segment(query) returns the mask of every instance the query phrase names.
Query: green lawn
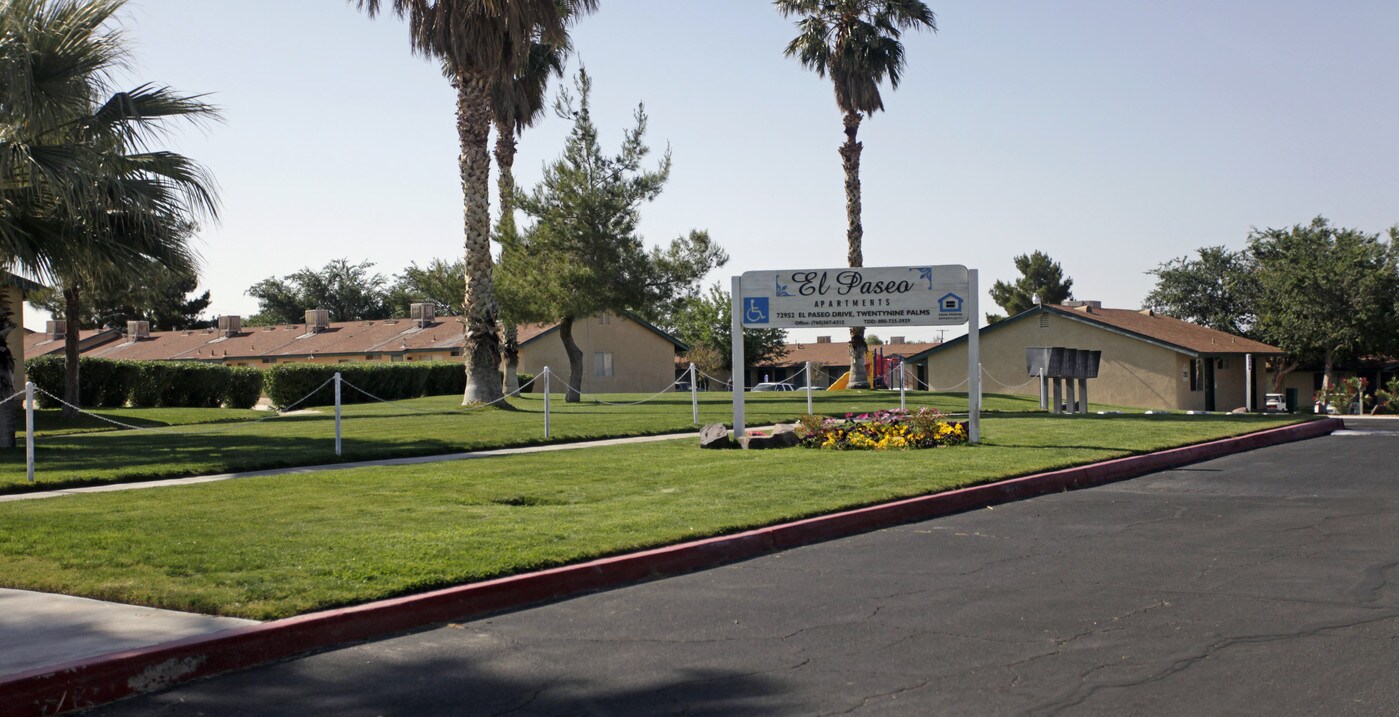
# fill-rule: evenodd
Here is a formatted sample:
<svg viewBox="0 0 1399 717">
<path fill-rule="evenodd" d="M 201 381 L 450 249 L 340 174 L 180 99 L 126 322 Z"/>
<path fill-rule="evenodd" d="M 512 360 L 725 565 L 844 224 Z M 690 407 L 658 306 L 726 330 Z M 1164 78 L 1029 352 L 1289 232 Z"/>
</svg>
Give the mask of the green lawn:
<svg viewBox="0 0 1399 717">
<path fill-rule="evenodd" d="M 98 416 L 82 414 L 75 418 L 65 418 L 59 409 L 38 409 L 35 413 L 35 436 L 40 437 L 88 432 L 123 430 L 122 424 L 147 428 L 247 421 L 266 416 L 264 412 L 249 410 L 214 408 L 121 408 L 117 409 L 98 409 L 92 412 Z M 23 433 L 23 418 L 22 414 L 17 428 Z"/>
<path fill-rule="evenodd" d="M 690 440 L 472 460 L 407 467 L 346 470 L 0 504 L 0 585 L 210 613 L 265 619 L 406 594 L 753 527 L 856 506 L 1274 427 L 1299 419 L 1255 416 L 1115 416 L 1061 417 L 1021 415 L 985 419 L 985 445 L 904 452 L 833 452 L 796 448 L 777 451 L 702 451 Z"/>
<path fill-rule="evenodd" d="M 36 483 L 27 483 L 22 449 L 0 453 L 0 494 L 94 484 L 395 457 L 436 454 L 543 443 L 543 396 L 531 394 L 512 400 L 514 411 L 496 408 L 462 411 L 457 396 L 432 397 L 393 404 L 357 404 L 344 407 L 342 460 L 335 457 L 333 408 L 320 407 L 313 413 L 279 417 L 265 412 L 212 409 L 127 409 L 97 412 L 127 423 L 171 426 L 152 430 L 94 431 L 103 422 L 89 418 L 67 424 L 52 411 L 36 416 Z M 558 442 L 694 430 L 689 394 L 667 394 L 638 406 L 615 406 L 589 402 L 567 405 L 559 395 L 551 400 L 551 441 Z M 885 391 L 815 392 L 815 412 L 833 415 L 898 406 L 898 394 Z M 790 420 L 807 411 L 804 392 L 781 394 L 749 394 L 747 421 L 750 426 Z M 947 412 L 967 410 L 967 395 L 918 392 L 907 394 L 909 408 L 931 405 Z M 701 393 L 701 422 L 732 422 L 731 396 L 727 393 Z M 1035 399 L 987 394 L 986 411 L 1029 411 L 1037 408 Z M 611 395 L 602 398 L 612 402 L 637 401 L 647 396 Z M 266 419 L 259 422 L 229 423 L 251 417 Z"/>
</svg>

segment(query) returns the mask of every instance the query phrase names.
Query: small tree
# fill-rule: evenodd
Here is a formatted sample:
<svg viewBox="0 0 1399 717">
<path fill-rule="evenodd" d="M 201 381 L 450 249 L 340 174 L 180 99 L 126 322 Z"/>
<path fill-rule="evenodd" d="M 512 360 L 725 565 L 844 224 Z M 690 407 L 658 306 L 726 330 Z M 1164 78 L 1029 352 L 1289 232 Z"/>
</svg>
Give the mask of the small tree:
<svg viewBox="0 0 1399 717">
<path fill-rule="evenodd" d="M 1287 350 L 1291 358 L 1322 363 L 1325 374 L 1323 390 L 1334 384 L 1334 367 L 1337 361 L 1396 350 L 1399 338 L 1399 254 L 1394 243 L 1399 229 L 1390 230 L 1390 242 L 1355 229 L 1333 228 L 1325 218 L 1319 216 L 1307 225 L 1296 225 L 1289 229 L 1252 230 L 1248 246 L 1258 265 L 1257 328 L 1262 337 Z"/>
<path fill-rule="evenodd" d="M 718 284 L 713 284 L 706 292 L 689 294 L 676 302 L 676 310 L 662 322 L 679 338 L 691 347 L 687 357 L 700 370 L 711 374 L 732 370 L 732 354 L 731 295 Z M 762 365 L 786 356 L 786 333 L 781 329 L 744 329 L 744 366 Z"/>
<path fill-rule="evenodd" d="M 391 315 L 386 287 L 387 281 L 382 274 L 371 273 L 374 263 L 367 261 L 355 265 L 344 258 L 331 261 L 319 271 L 306 267 L 281 279 L 270 277 L 253 285 L 246 293 L 259 300 L 259 313 L 249 318 L 248 325 L 294 324 L 303 322 L 307 309 L 329 309 L 332 320 L 345 321 L 385 319 Z"/>
<path fill-rule="evenodd" d="M 503 296 L 515 297 L 508 311 L 518 320 L 557 322 L 570 365 L 567 402 L 581 400 L 582 353 L 572 337 L 573 321 L 604 311 L 640 310 L 669 300 L 693 286 L 710 270 L 727 262 L 727 255 L 700 230 L 672 241 L 667 249 L 646 250 L 637 229 L 640 205 L 658 196 L 670 172 L 669 152 L 653 171 L 641 168 L 649 149 L 644 142 L 646 116 L 642 107 L 637 108 L 634 128 L 626 132 L 619 154 L 604 157 L 590 111 L 591 78 L 581 70 L 575 82 L 578 95 L 577 107 L 568 93 L 562 93 L 554 110 L 574 123 L 561 157 L 545 167 L 542 181 L 527 195 L 520 197 L 520 208 L 535 222 L 503 254 L 498 274 Z"/>
<path fill-rule="evenodd" d="M 1255 313 L 1259 288 L 1256 263 L 1247 251 L 1231 251 L 1221 246 L 1199 248 L 1197 258 L 1181 257 L 1165 263 L 1147 273 L 1156 277 L 1156 285 L 1143 301 L 1143 307 L 1220 331 L 1252 337 L 1257 318 Z"/>
<path fill-rule="evenodd" d="M 1035 295 L 1044 304 L 1058 304 L 1073 298 L 1072 293 L 1073 280 L 1065 276 L 1060 265 L 1042 252 L 1036 251 L 1031 254 L 1016 256 L 1013 261 L 1021 276 L 1012 283 L 997 280 L 989 291 L 991 298 L 1011 316 L 1033 308 Z M 987 314 L 988 323 L 993 323 L 1001 317 Z"/>
<path fill-rule="evenodd" d="M 425 267 L 419 267 L 413 263 L 396 276 L 393 285 L 388 289 L 386 301 L 393 316 L 401 318 L 407 317 L 412 303 L 432 303 L 437 314 L 443 316 L 461 316 L 463 311 L 463 298 L 465 294 L 464 263 L 460 260 L 450 262 L 440 259 L 434 259 Z"/>
</svg>

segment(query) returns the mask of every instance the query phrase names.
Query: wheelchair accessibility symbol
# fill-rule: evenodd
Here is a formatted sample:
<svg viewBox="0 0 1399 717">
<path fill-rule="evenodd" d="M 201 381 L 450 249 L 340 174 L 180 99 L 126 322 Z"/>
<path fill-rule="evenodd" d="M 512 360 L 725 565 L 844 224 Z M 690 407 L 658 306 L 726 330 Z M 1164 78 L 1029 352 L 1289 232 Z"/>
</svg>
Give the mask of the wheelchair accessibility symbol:
<svg viewBox="0 0 1399 717">
<path fill-rule="evenodd" d="M 754 297 L 745 299 L 745 307 L 743 319 L 745 324 L 765 324 L 769 322 L 769 301 L 768 297 Z"/>
</svg>

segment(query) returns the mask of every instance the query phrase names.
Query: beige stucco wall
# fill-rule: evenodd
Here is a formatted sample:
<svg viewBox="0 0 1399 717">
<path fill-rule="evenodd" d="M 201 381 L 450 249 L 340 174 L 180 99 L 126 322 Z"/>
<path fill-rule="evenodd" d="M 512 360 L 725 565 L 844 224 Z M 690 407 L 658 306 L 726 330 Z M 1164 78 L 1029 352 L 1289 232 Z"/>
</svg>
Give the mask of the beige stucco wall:
<svg viewBox="0 0 1399 717">
<path fill-rule="evenodd" d="M 4 299 L 11 313 L 11 321 L 16 327 L 6 338 L 7 345 L 15 361 L 14 374 L 14 385 L 17 391 L 22 388 L 27 380 L 24 365 L 24 337 L 23 322 L 24 314 L 23 293 L 18 287 L 4 286 Z"/>
<path fill-rule="evenodd" d="M 576 321 L 573 326 L 573 337 L 583 353 L 582 389 L 584 393 L 651 393 L 659 391 L 675 381 L 675 345 L 648 328 L 624 316 L 612 314 L 605 324 L 597 315 Z M 556 330 L 521 346 L 519 368 L 521 372 L 539 375 L 547 364 L 555 377 L 551 382 L 551 392 L 562 393 L 565 389 L 569 366 L 562 342 Z M 595 356 L 596 352 L 611 352 L 613 356 L 613 376 L 607 377 L 596 376 Z"/>
<path fill-rule="evenodd" d="M 1102 351 L 1099 378 L 1088 381 L 1090 404 L 1173 410 L 1205 410 L 1205 391 L 1191 391 L 1188 377 L 1189 357 L 1169 349 L 1059 316 L 1047 315 L 1047 326 L 1042 328 L 1038 317 L 1030 317 L 982 334 L 983 392 L 1038 396 L 1039 388 L 1035 382 L 1015 388 L 1007 388 L 999 382 L 1014 385 L 1027 382 L 1025 349 L 1034 346 L 1058 346 Z M 967 347 L 964 341 L 933 354 L 927 362 L 930 384 L 939 389 L 959 384 L 967 378 Z M 1242 356 L 1231 356 L 1225 359 L 1229 368 L 1216 370 L 1216 410 L 1227 411 L 1244 404 L 1244 361 Z M 1255 376 L 1260 391 L 1263 385 L 1260 377 Z M 1261 406 L 1262 397 L 1260 392 L 1256 402 Z"/>
</svg>

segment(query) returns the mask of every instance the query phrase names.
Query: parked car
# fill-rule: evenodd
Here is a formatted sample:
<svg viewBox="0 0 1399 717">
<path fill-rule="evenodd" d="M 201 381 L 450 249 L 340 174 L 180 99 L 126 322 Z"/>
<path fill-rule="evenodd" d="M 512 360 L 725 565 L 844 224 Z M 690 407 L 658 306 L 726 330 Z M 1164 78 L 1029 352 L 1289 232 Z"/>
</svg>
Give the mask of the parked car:
<svg viewBox="0 0 1399 717">
<path fill-rule="evenodd" d="M 1286 408 L 1285 395 L 1281 393 L 1267 393 L 1265 399 L 1265 403 L 1264 410 L 1268 412 L 1285 412 Z"/>
<path fill-rule="evenodd" d="M 762 382 L 755 385 L 751 390 L 755 392 L 771 392 L 794 391 L 797 389 L 790 384 L 771 382 Z"/>
</svg>

